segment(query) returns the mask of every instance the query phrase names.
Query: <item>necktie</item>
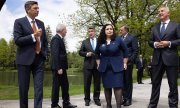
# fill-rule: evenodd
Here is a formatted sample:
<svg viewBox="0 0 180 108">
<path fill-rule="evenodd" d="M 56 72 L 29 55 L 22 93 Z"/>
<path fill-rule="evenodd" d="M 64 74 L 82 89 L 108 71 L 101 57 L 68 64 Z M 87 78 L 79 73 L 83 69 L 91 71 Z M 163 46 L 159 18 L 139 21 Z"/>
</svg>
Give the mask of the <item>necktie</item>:
<svg viewBox="0 0 180 108">
<path fill-rule="evenodd" d="M 93 50 L 95 50 L 95 44 L 94 46 L 95 42 L 94 44 L 94 38 L 93 38 L 91 43 L 92 45 Z"/>
<path fill-rule="evenodd" d="M 36 41 L 36 54 L 39 54 L 41 49 L 40 48 L 40 41 L 38 37 L 35 37 Z M 32 21 L 32 27 L 34 32 L 38 31 L 37 30 L 35 23 L 35 21 Z"/>
<path fill-rule="evenodd" d="M 167 23 L 163 23 L 162 27 L 161 28 L 160 35 L 161 39 L 164 35 L 164 33 L 166 29 L 165 28 L 165 24 Z"/>
</svg>

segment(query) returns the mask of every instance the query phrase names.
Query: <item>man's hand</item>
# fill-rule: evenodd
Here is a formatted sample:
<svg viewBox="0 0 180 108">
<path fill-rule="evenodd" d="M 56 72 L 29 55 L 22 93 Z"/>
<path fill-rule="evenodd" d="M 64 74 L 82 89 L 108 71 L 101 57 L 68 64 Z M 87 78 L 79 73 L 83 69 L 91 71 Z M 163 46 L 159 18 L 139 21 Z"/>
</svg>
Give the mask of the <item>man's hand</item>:
<svg viewBox="0 0 180 108">
<path fill-rule="evenodd" d="M 95 54 L 92 52 L 87 52 L 87 57 L 90 57 Z"/>
<path fill-rule="evenodd" d="M 34 34 L 35 37 L 38 38 L 36 37 L 41 37 L 42 33 L 42 29 L 41 28 L 37 30 Z"/>
<path fill-rule="evenodd" d="M 169 47 L 170 46 L 170 42 L 168 41 L 161 41 L 160 43 L 162 44 L 164 48 Z"/>
<path fill-rule="evenodd" d="M 64 74 L 63 73 L 63 69 L 59 69 L 57 73 L 60 75 Z"/>
<path fill-rule="evenodd" d="M 127 64 L 124 64 L 124 70 L 127 70 Z"/>
<path fill-rule="evenodd" d="M 163 44 L 160 42 L 155 42 L 155 48 L 164 48 Z"/>
</svg>

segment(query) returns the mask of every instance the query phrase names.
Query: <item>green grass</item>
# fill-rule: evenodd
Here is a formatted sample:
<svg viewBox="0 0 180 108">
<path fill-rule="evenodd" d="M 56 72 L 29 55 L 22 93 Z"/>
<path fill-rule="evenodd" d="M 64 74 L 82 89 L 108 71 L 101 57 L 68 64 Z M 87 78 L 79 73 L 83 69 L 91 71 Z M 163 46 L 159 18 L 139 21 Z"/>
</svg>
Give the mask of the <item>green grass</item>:
<svg viewBox="0 0 180 108">
<path fill-rule="evenodd" d="M 10 99 L 11 100 L 15 99 L 19 99 L 19 91 L 18 86 L 8 86 L 0 85 L 0 100 Z M 74 95 L 84 94 L 83 93 L 84 91 L 83 86 L 84 85 L 70 85 L 69 92 L 71 96 Z M 52 87 L 50 86 L 44 86 L 44 98 L 50 98 L 51 96 L 51 91 Z M 34 88 L 31 86 L 29 89 L 29 97 L 30 99 L 34 98 Z M 137 73 L 135 69 L 134 68 L 133 77 L 133 81 L 134 83 L 138 81 L 135 79 L 137 79 L 136 75 L 137 77 Z M 145 72 L 144 79 L 148 78 L 146 73 L 148 72 Z M 93 91 L 93 87 L 91 87 L 91 91 Z M 103 90 L 103 87 L 101 87 L 102 89 L 100 90 Z M 61 94 L 61 91 L 60 92 Z"/>
<path fill-rule="evenodd" d="M 19 90 L 17 86 L 0 86 L 0 100 L 11 99 L 9 100 L 18 99 L 19 97 Z M 82 94 L 83 92 L 83 86 L 81 85 L 78 85 L 74 86 L 70 86 L 70 92 L 69 90 L 70 95 L 75 95 Z M 51 89 L 53 88 L 49 87 L 44 87 L 44 98 L 50 98 L 51 96 Z M 30 87 L 29 92 L 29 97 L 30 99 L 34 98 L 34 88 L 32 87 Z"/>
</svg>

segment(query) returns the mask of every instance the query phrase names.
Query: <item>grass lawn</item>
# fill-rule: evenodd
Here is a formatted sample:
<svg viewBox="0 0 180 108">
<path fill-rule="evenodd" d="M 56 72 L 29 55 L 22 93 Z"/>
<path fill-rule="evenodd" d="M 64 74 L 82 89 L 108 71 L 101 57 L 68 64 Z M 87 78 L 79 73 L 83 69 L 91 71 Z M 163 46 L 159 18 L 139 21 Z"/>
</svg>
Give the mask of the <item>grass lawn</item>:
<svg viewBox="0 0 180 108">
<path fill-rule="evenodd" d="M 9 100 L 18 99 L 19 97 L 19 91 L 17 86 L 0 86 L 0 100 L 11 99 Z M 74 86 L 70 86 L 70 95 L 75 95 L 82 94 L 83 92 L 83 86 L 81 85 L 78 85 Z M 51 96 L 51 87 L 44 87 L 44 98 L 50 98 Z M 30 99 L 34 98 L 34 88 L 32 87 L 30 87 L 29 92 L 29 97 Z"/>
<path fill-rule="evenodd" d="M 15 99 L 19 99 L 19 93 L 18 86 L 4 86 L 0 85 L 0 100 L 10 99 L 11 100 Z M 84 85 L 70 85 L 70 87 L 69 91 L 70 95 L 74 95 L 83 94 L 84 91 L 83 86 Z M 44 98 L 50 98 L 51 96 L 51 88 L 52 90 L 51 86 L 45 86 L 44 89 Z M 32 87 L 30 87 L 29 92 L 29 97 L 30 99 L 34 98 L 34 88 Z M 134 83 L 137 82 L 137 73 L 135 69 L 134 68 L 133 77 L 133 81 Z M 147 76 L 147 72 L 145 72 L 144 75 L 144 79 L 148 78 Z M 93 89 L 93 87 L 91 87 L 91 92 Z M 101 87 L 102 89 L 100 90 L 103 90 L 103 87 Z"/>
</svg>

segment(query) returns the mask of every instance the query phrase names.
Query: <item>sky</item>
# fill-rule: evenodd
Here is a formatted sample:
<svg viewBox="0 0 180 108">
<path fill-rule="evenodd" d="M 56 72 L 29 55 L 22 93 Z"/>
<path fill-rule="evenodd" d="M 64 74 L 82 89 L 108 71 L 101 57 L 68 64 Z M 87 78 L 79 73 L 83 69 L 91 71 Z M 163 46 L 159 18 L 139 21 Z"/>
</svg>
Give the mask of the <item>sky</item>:
<svg viewBox="0 0 180 108">
<path fill-rule="evenodd" d="M 75 1 L 76 0 L 36 0 L 34 1 L 38 1 L 40 10 L 39 14 L 40 15 L 36 18 L 42 20 L 45 24 L 46 28 L 49 25 L 52 31 L 53 36 L 54 35 L 56 34 L 55 30 L 58 23 L 62 23 L 68 26 L 67 27 L 68 32 L 66 36 L 68 51 L 76 51 L 77 49 L 77 45 L 80 39 L 74 33 L 72 28 L 73 27 L 68 25 L 68 15 L 71 14 L 72 14 L 78 10 L 79 8 Z M 25 10 L 24 9 L 24 5 L 27 0 L 6 0 L 6 1 L 0 13 L 0 38 L 4 38 L 8 41 L 13 38 L 12 34 L 13 30 L 14 20 L 18 18 L 20 18 L 26 16 Z"/>
</svg>

